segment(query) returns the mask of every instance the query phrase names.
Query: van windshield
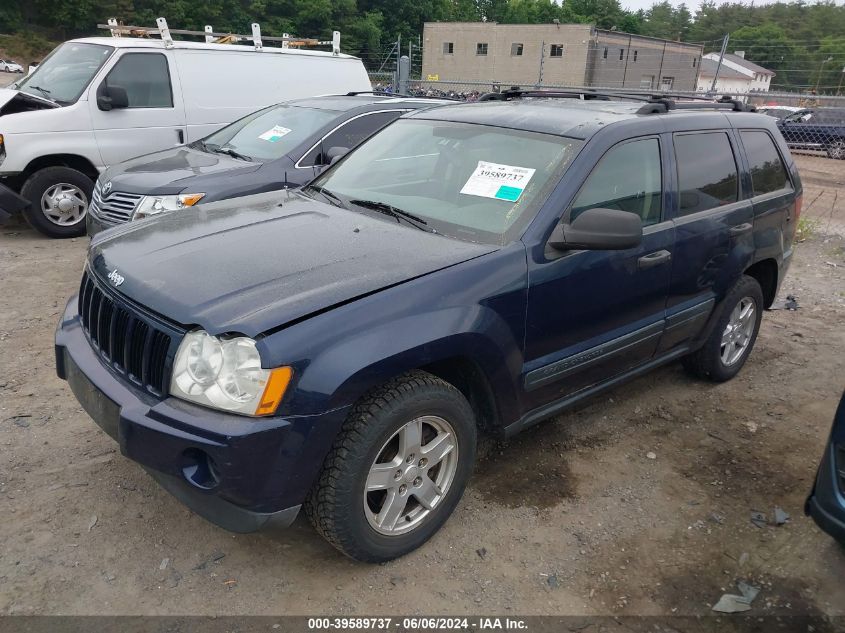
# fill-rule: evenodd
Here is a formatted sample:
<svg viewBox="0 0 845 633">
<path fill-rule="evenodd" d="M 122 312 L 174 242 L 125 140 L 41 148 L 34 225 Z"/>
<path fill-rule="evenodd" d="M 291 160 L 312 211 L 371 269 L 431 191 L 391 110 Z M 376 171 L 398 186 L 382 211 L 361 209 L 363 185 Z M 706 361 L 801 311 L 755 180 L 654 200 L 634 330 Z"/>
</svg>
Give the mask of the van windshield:
<svg viewBox="0 0 845 633">
<path fill-rule="evenodd" d="M 339 116 L 339 111 L 286 105 L 275 105 L 249 115 L 227 126 L 207 137 L 199 144 L 201 149 L 231 153 L 253 160 L 264 161 L 274 160 L 284 156 L 323 127 Z"/>
<path fill-rule="evenodd" d="M 482 125 L 416 119 L 400 119 L 372 137 L 304 189 L 305 194 L 322 200 L 326 198 L 355 211 L 382 213 L 397 218 L 403 216 L 428 230 L 466 241 L 497 244 L 504 244 L 517 238 L 534 216 L 582 145 L 583 141 L 551 135 Z"/>
<path fill-rule="evenodd" d="M 20 91 L 56 102 L 61 105 L 67 105 L 77 100 L 95 75 L 114 51 L 114 47 L 85 43 L 67 42 L 58 47 L 29 75 L 20 81 L 15 87 Z"/>
</svg>

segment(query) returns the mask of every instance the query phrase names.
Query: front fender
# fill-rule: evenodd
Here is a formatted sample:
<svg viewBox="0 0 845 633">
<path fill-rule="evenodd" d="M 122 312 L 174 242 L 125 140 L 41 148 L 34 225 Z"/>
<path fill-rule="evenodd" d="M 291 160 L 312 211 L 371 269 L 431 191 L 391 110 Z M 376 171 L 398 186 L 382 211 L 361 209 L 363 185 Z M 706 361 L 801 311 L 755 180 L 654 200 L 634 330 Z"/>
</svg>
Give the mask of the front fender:
<svg viewBox="0 0 845 633">
<path fill-rule="evenodd" d="M 319 394 L 326 399 L 328 410 L 352 404 L 369 390 L 397 375 L 429 364 L 450 359 L 462 358 L 474 361 L 483 373 L 495 396 L 499 419 L 508 420 L 517 417 L 519 398 L 512 376 L 518 376 L 523 363 L 520 347 L 506 323 L 496 314 L 481 305 L 468 308 L 452 308 L 411 316 L 373 329 L 353 340 L 347 340 L 321 354 L 308 366 L 297 386 L 297 391 L 309 397 Z M 295 409 L 298 403 L 292 401 L 291 406 Z"/>
</svg>

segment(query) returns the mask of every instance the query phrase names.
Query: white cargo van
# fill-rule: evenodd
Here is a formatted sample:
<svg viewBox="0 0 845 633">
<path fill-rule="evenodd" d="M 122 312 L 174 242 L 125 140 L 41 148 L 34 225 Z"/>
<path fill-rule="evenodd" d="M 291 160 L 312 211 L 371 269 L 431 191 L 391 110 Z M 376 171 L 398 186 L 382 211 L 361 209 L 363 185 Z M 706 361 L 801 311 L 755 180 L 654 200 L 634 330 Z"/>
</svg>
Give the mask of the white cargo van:
<svg viewBox="0 0 845 633">
<path fill-rule="evenodd" d="M 332 52 L 297 48 L 284 38 L 263 38 L 283 41 L 281 47 L 265 46 L 256 24 L 252 36 L 226 36 L 252 40 L 253 45 L 175 41 L 163 20 L 159 20 L 158 39 L 119 36 L 82 38 L 61 44 L 32 72 L 9 89 L 0 89 L 0 181 L 30 202 L 24 216 L 37 230 L 52 237 L 67 237 L 84 234 L 87 209 L 97 175 L 109 165 L 148 153 L 192 142 L 260 108 L 288 99 L 372 89 L 361 59 L 339 53 L 339 32 L 330 41 Z M 215 36 L 207 26 L 207 41 Z"/>
</svg>

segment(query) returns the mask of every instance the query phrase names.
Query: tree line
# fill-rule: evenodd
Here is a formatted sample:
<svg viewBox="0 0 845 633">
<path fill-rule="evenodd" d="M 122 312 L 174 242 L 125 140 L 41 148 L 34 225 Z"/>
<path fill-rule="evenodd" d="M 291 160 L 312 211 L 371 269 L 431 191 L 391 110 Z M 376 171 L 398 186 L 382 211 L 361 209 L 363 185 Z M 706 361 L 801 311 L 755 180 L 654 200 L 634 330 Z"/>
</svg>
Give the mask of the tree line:
<svg viewBox="0 0 845 633">
<path fill-rule="evenodd" d="M 292 33 L 299 36 L 327 38 L 332 29 L 342 30 L 344 50 L 368 59 L 378 59 L 399 38 L 416 42 L 426 21 L 493 21 L 501 23 L 591 23 L 603 28 L 669 39 L 704 43 L 706 51 L 717 50 L 724 34 L 731 34 L 730 50 L 744 49 L 747 58 L 775 71 L 778 87 L 807 88 L 835 91 L 845 65 L 845 7 L 831 0 L 814 3 L 799 1 L 763 5 L 742 2 L 719 4 L 707 0 L 694 13 L 683 4 L 676 7 L 664 0 L 646 10 L 628 11 L 616 0 L 462 0 L 202 0 L 28 0 L 24 2 L 0 2 L 0 33 L 24 33 L 54 41 L 96 33 L 96 24 L 112 16 L 126 24 L 153 25 L 156 17 L 164 15 L 172 27 L 200 30 L 209 23 L 217 30 L 247 33 L 251 22 L 258 21 L 266 34 Z"/>
</svg>

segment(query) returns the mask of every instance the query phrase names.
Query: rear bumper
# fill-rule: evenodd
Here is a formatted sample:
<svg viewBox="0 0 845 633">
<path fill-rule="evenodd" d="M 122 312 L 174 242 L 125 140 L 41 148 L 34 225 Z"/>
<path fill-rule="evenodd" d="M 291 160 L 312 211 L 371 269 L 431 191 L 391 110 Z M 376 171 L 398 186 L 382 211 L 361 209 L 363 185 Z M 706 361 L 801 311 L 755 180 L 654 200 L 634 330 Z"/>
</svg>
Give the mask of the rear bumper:
<svg viewBox="0 0 845 633">
<path fill-rule="evenodd" d="M 75 296 L 70 301 L 56 333 L 56 359 L 58 376 L 67 381 L 80 404 L 101 429 L 118 442 L 122 454 L 139 463 L 169 492 L 199 515 L 223 528 L 237 532 L 250 532 L 270 526 L 287 526 L 294 520 L 320 469 L 346 413 L 345 408 L 319 415 L 264 418 L 250 418 L 218 412 L 173 398 L 159 399 L 134 387 L 105 362 L 91 345 L 80 323 Z"/>
</svg>

